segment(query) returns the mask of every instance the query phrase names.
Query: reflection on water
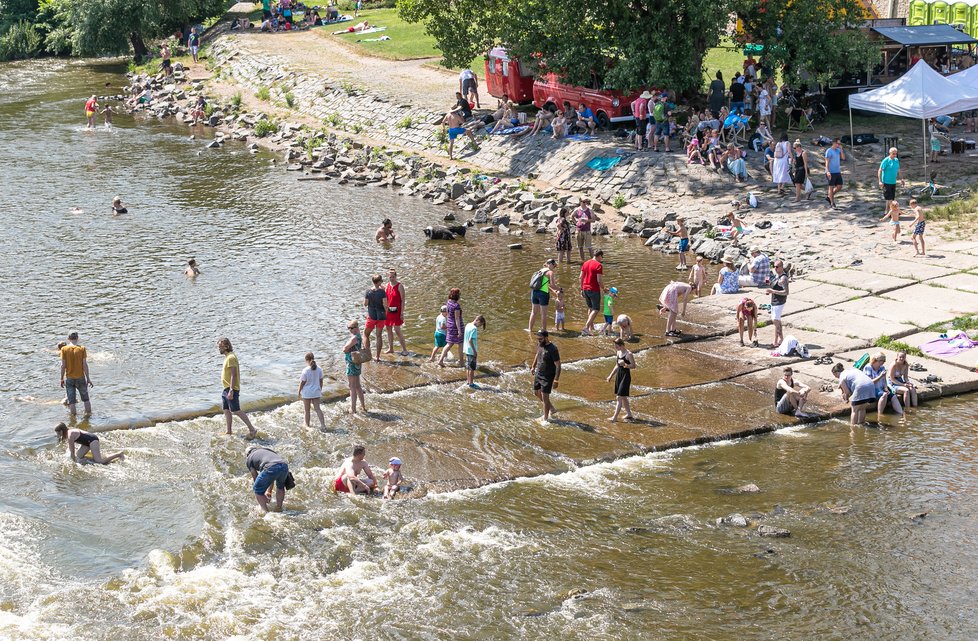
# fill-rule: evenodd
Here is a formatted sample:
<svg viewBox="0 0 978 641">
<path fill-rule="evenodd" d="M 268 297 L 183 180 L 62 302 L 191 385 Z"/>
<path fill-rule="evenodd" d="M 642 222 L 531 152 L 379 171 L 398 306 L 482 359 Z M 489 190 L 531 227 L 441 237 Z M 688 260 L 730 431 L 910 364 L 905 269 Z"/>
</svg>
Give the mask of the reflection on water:
<svg viewBox="0 0 978 641">
<path fill-rule="evenodd" d="M 547 239 L 525 236 L 523 252 L 509 251 L 507 238 L 480 233 L 455 244 L 427 244 L 419 230 L 443 216 L 443 210 L 378 189 L 348 189 L 328 183 L 303 183 L 236 147 L 206 151 L 182 129 L 120 117 L 114 130 L 83 131 L 80 105 L 92 86 L 121 82 L 115 68 L 48 62 L 8 66 L 0 78 L 0 161 L 7 170 L 0 206 L 3 305 L 0 309 L 0 433 L 7 492 L 0 501 L 0 638 L 167 639 L 366 638 L 389 639 L 637 638 L 651 630 L 665 639 L 770 638 L 974 639 L 975 498 L 973 399 L 938 402 L 889 428 L 850 431 L 838 422 L 722 445 L 578 467 L 601 434 L 584 434 L 577 420 L 610 407 L 605 362 L 577 363 L 556 403 L 565 422 L 548 428 L 527 420 L 539 410 L 522 372 L 502 374 L 480 394 L 459 393 L 451 383 L 367 398 L 377 414 L 353 420 L 340 403 L 326 406 L 330 434 L 301 428 L 301 407 L 285 405 L 256 418 L 264 439 L 292 462 L 298 485 L 283 515 L 257 516 L 244 469 L 243 442 L 221 436 L 221 419 L 201 418 L 106 434 L 106 447 L 127 449 L 127 462 L 107 467 L 70 465 L 54 445 L 50 426 L 64 417 L 53 344 L 74 328 L 90 351 L 96 426 L 147 415 L 211 407 L 220 391 L 216 337 L 231 336 L 241 359 L 246 401 L 293 394 L 305 351 L 333 371 L 349 317 L 360 317 L 369 274 L 395 265 L 408 291 L 405 328 L 410 350 L 427 355 L 434 317 L 450 286 L 462 287 L 465 316 L 487 315 L 482 357 L 504 366 L 528 348 L 526 285 Z M 389 502 L 333 496 L 327 489 L 338 461 L 361 439 L 372 443 L 368 461 L 405 455 L 408 478 L 464 482 L 476 478 L 507 478 L 557 466 L 562 473 Z M 709 362 L 656 350 L 642 355 L 635 390 L 648 414 L 707 421 L 735 397 L 672 388 L 709 379 Z M 606 275 L 622 292 L 618 310 L 647 309 L 672 272 L 672 263 L 629 241 L 609 241 Z M 376 222 L 389 215 L 400 234 L 392 248 L 372 241 Z M 789 528 L 790 539 L 760 538 L 756 523 Z M 119 218 L 105 214 L 113 195 L 120 194 L 133 214 Z M 180 275 L 188 257 L 196 256 L 204 273 L 193 283 Z M 615 428 L 620 439 L 633 430 L 684 429 L 652 422 Z M 718 527 L 716 518 L 744 514 L 752 527 Z M 580 326 L 582 306 L 572 295 L 568 327 Z M 576 287 L 575 268 L 561 268 L 562 285 Z M 746 483 L 759 485 L 759 494 L 733 492 Z"/>
</svg>

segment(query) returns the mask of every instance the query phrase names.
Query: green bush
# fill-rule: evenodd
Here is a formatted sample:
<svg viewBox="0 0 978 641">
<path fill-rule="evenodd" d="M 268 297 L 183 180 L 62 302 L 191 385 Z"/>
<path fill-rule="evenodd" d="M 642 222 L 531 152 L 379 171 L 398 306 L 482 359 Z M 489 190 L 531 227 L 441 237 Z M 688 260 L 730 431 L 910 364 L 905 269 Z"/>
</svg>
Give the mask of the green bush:
<svg viewBox="0 0 978 641">
<path fill-rule="evenodd" d="M 327 115 L 324 119 L 324 124 L 328 125 L 335 128 L 340 128 L 343 123 L 343 119 L 341 115 L 337 112 L 332 113 Z"/>
<path fill-rule="evenodd" d="M 295 98 L 293 92 L 286 92 L 284 96 L 285 102 L 288 107 L 293 108 L 295 104 Z"/>
<path fill-rule="evenodd" d="M 904 342 L 895 340 L 887 335 L 882 335 L 874 341 L 873 345 L 885 349 L 897 352 L 903 352 L 911 356 L 924 356 L 923 351 Z"/>
<path fill-rule="evenodd" d="M 257 90 L 256 95 L 259 100 L 266 101 L 270 100 L 270 89 L 266 86 L 262 86 Z"/>
<path fill-rule="evenodd" d="M 10 27 L 0 38 L 0 61 L 31 58 L 37 55 L 41 49 L 42 38 L 33 25 L 25 20 L 21 20 Z"/>
<path fill-rule="evenodd" d="M 623 194 L 617 193 L 613 198 L 611 203 L 614 208 L 619 210 L 623 208 L 627 203 L 627 202 Z"/>
<path fill-rule="evenodd" d="M 278 130 L 278 123 L 267 118 L 263 118 L 255 123 L 254 132 L 257 137 L 264 137 L 268 135 L 276 133 Z"/>
<path fill-rule="evenodd" d="M 232 95 L 230 102 L 231 106 L 236 110 L 239 109 L 242 103 L 242 95 L 240 91 Z"/>
<path fill-rule="evenodd" d="M 405 116 L 394 125 L 400 129 L 406 129 L 410 128 L 414 124 L 411 116 Z"/>
</svg>

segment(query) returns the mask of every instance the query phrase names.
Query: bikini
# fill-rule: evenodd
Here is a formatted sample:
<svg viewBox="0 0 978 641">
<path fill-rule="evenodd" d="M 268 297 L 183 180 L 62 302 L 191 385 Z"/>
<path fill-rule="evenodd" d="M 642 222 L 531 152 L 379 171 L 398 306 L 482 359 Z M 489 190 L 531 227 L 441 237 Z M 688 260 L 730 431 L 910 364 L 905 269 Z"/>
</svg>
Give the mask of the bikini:
<svg viewBox="0 0 978 641">
<path fill-rule="evenodd" d="M 77 437 L 75 442 L 80 445 L 86 447 L 90 447 L 92 443 L 99 440 L 97 436 L 82 432 Z"/>
</svg>

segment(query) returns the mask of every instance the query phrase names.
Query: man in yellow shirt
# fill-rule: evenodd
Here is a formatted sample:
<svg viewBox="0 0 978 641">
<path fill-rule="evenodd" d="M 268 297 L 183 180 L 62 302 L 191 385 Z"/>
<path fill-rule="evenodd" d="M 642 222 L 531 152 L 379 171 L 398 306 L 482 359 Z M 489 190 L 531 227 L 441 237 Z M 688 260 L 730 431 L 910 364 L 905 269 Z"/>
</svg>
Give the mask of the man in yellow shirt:
<svg viewBox="0 0 978 641">
<path fill-rule="evenodd" d="M 234 415 L 238 416 L 249 429 L 249 439 L 254 439 L 257 433 L 246 413 L 240 410 L 240 373 L 238 361 L 229 339 L 225 337 L 220 339 L 217 344 L 220 354 L 225 356 L 222 372 L 222 403 L 226 424 L 226 434 L 232 434 L 232 421 Z"/>
<path fill-rule="evenodd" d="M 68 336 L 68 342 L 60 351 L 62 362 L 60 373 L 60 384 L 66 391 L 69 410 L 71 415 L 76 415 L 76 395 L 80 396 L 85 408 L 85 415 L 90 415 L 92 411 L 88 391 L 88 387 L 92 386 L 87 361 L 87 353 L 86 348 L 78 344 L 78 332 L 72 331 Z"/>
</svg>

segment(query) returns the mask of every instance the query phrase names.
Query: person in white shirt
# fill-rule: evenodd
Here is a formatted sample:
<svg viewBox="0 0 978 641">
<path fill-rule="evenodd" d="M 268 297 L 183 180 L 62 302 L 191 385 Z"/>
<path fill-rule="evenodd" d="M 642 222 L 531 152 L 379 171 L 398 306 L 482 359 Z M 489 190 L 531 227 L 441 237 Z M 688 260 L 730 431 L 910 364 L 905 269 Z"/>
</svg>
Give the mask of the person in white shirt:
<svg viewBox="0 0 978 641">
<path fill-rule="evenodd" d="M 465 99 L 474 104 L 476 109 L 481 108 L 479 100 L 478 87 L 478 79 L 476 74 L 470 69 L 464 69 L 459 76 L 459 81 L 460 91 Z"/>
<path fill-rule="evenodd" d="M 314 408 L 319 420 L 322 432 L 326 430 L 324 415 L 321 406 L 322 385 L 324 376 L 322 368 L 318 367 L 313 352 L 305 355 L 306 366 L 301 375 L 298 390 L 298 395 L 302 400 L 304 408 L 304 426 L 310 428 L 310 417 L 311 409 Z"/>
</svg>

